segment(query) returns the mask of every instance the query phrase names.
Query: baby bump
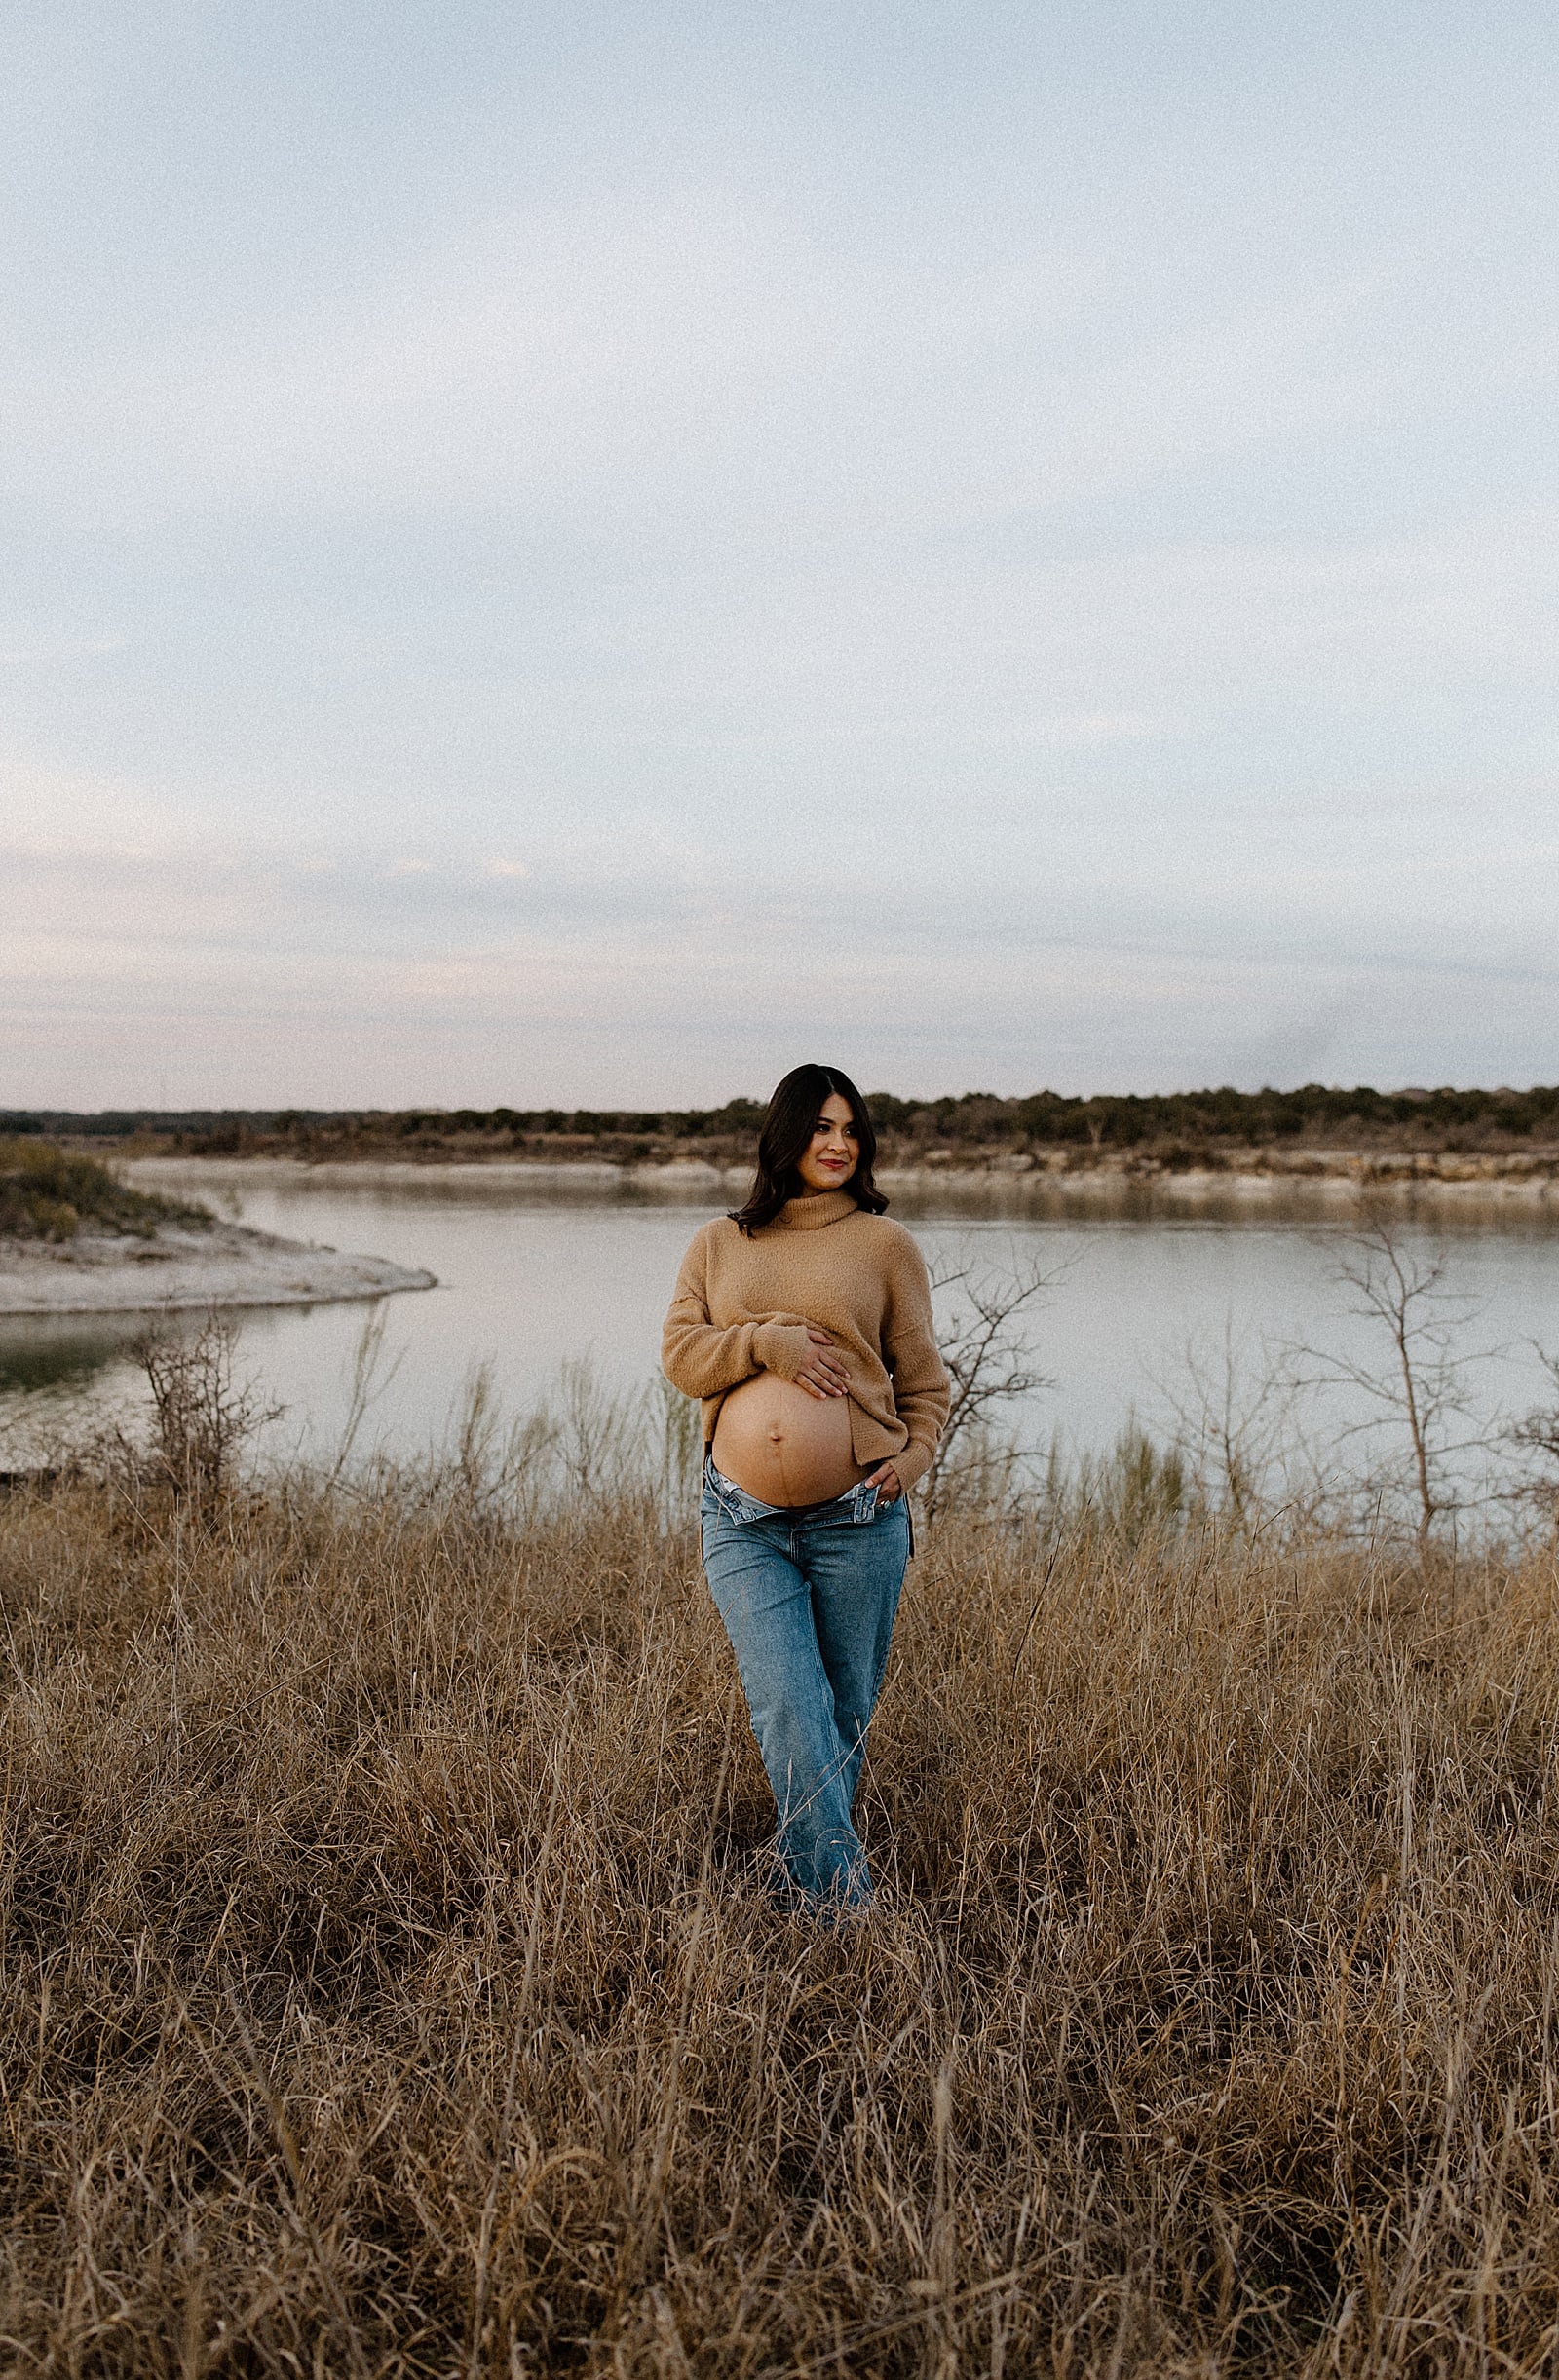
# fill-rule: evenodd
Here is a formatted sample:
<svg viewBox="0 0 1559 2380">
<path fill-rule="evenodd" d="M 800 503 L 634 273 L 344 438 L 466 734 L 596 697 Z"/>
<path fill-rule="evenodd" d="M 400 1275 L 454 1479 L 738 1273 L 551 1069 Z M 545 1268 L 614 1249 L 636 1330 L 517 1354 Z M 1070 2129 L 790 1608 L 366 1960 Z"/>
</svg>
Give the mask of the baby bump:
<svg viewBox="0 0 1559 2380">
<path fill-rule="evenodd" d="M 766 1503 L 782 1506 L 814 1504 L 843 1493 L 866 1474 L 853 1453 L 849 1397 L 814 1398 L 803 1388 L 763 1371 L 732 1391 L 721 1404 L 711 1452 L 717 1468 L 738 1486 Z"/>
</svg>

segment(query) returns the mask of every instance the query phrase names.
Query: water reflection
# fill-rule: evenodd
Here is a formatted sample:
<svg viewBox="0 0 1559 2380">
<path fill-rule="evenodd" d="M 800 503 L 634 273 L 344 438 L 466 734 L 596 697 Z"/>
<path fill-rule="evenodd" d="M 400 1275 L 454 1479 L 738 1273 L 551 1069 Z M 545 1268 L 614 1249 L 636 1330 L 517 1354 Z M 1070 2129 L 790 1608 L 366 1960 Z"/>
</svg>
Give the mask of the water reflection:
<svg viewBox="0 0 1559 2380">
<path fill-rule="evenodd" d="M 894 1213 L 905 1220 L 1030 1225 L 1122 1223 L 1160 1228 L 1208 1225 L 1224 1229 L 1349 1229 L 1375 1195 L 1406 1229 L 1449 1237 L 1493 1232 L 1511 1237 L 1559 1238 L 1559 1201 L 1545 1182 L 1469 1180 L 1437 1186 L 1374 1186 L 1322 1175 L 1228 1176 L 1215 1173 L 1132 1174 L 1084 1168 L 1071 1174 L 996 1169 L 982 1174 L 932 1168 L 908 1175 L 881 1174 Z M 146 1160 L 131 1169 L 141 1186 L 195 1196 L 235 1219 L 271 1200 L 364 1211 L 394 1207 L 718 1212 L 740 1203 L 750 1184 L 749 1170 L 690 1164 L 631 1172 L 603 1163 L 380 1164 L 310 1166 L 286 1160 L 258 1162 Z"/>
<path fill-rule="evenodd" d="M 0 1394 L 41 1392 L 84 1386 L 118 1361 L 125 1359 L 146 1328 L 145 1315 L 120 1321 L 98 1316 L 23 1317 L 0 1321 Z"/>
<path fill-rule="evenodd" d="M 203 1197 L 264 1230 L 433 1271 L 440 1287 L 384 1306 L 384 1386 L 356 1448 L 418 1454 L 441 1437 L 474 1371 L 484 1367 L 503 1410 L 521 1416 L 554 1393 L 565 1363 L 584 1359 L 610 1392 L 635 1392 L 657 1375 L 661 1320 L 682 1252 L 696 1225 L 734 1202 L 742 1183 L 706 1173 L 649 1181 L 601 1169 L 252 1168 L 199 1164 L 136 1169 L 146 1184 Z M 1193 1215 L 1138 1206 L 1093 1214 L 1042 1201 L 1032 1185 L 996 1180 L 895 1188 L 892 1211 L 912 1227 L 929 1260 L 952 1268 L 971 1249 L 982 1264 L 1036 1264 L 1062 1276 L 1034 1321 L 1032 1369 L 1046 1379 L 1022 1423 L 1027 1440 L 1106 1449 L 1134 1418 L 1167 1436 L 1192 1349 L 1211 1363 L 1237 1341 L 1258 1373 L 1270 1343 L 1347 1340 L 1336 1267 L 1349 1208 L 1290 1222 L 1237 1197 Z M 1559 1247 L 1542 1214 L 1510 1210 L 1491 1231 L 1464 1207 L 1407 1228 L 1415 1246 L 1451 1245 L 1454 1286 L 1476 1306 L 1476 1337 L 1516 1354 L 1485 1375 L 1490 1401 L 1522 1412 L 1543 1388 L 1530 1341 L 1559 1349 Z M 268 1435 L 273 1453 L 332 1461 L 349 1418 L 365 1308 L 353 1304 L 235 1314 L 240 1372 L 285 1414 Z M 132 1352 L 146 1317 L 0 1323 L 0 1462 L 23 1424 L 132 1417 L 146 1397 Z"/>
</svg>

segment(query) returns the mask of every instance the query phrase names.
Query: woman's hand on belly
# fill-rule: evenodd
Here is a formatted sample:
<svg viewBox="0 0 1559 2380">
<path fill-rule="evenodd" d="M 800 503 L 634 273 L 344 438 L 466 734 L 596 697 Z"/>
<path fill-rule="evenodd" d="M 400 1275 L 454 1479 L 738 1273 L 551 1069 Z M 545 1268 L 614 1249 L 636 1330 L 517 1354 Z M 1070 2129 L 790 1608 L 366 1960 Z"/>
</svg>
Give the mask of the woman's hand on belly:
<svg viewBox="0 0 1559 2380">
<path fill-rule="evenodd" d="M 813 1353 L 796 1374 L 796 1383 L 816 1398 L 848 1396 L 848 1375 L 842 1363 L 832 1352 L 833 1341 L 827 1333 L 809 1325 L 808 1335 L 813 1343 Z"/>
</svg>

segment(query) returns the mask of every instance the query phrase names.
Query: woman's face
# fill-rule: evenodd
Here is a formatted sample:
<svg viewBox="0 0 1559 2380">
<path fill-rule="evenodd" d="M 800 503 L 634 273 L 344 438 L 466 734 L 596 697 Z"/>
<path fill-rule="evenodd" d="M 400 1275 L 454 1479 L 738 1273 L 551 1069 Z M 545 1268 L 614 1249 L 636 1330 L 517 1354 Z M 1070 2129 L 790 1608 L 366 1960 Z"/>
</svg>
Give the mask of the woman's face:
<svg viewBox="0 0 1559 2380">
<path fill-rule="evenodd" d="M 841 1094 L 830 1094 L 819 1111 L 808 1149 L 799 1159 L 796 1168 L 806 1192 L 820 1192 L 839 1189 L 850 1182 L 858 1162 L 858 1140 L 853 1113 L 848 1101 Z"/>
</svg>

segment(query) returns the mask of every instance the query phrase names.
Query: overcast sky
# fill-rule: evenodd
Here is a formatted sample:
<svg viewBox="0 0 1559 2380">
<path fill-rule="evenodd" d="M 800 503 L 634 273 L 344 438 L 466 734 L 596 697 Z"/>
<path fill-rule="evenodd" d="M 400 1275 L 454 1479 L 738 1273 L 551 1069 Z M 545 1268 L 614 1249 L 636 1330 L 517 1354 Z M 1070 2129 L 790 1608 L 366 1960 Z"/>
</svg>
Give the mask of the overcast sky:
<svg viewBox="0 0 1559 2380">
<path fill-rule="evenodd" d="M 1551 5 L 1043 2 L 270 0 L 263 6 L 113 4 L 13 12 L 1 78 L 0 485 L 0 1105 L 676 1104 L 765 1092 L 787 1065 L 816 1055 L 898 1093 L 1556 1079 L 1559 25 Z"/>
</svg>

